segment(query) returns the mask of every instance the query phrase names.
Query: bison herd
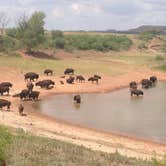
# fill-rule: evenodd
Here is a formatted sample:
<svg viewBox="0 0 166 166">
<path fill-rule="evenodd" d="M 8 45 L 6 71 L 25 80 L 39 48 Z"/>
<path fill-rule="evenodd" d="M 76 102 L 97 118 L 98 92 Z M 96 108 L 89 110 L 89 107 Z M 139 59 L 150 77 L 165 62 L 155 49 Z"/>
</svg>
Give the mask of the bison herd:
<svg viewBox="0 0 166 166">
<path fill-rule="evenodd" d="M 26 85 L 26 89 L 21 90 L 19 93 L 13 95 L 12 97 L 19 97 L 21 101 L 22 100 L 32 100 L 34 101 L 39 99 L 40 92 L 38 91 L 34 91 L 34 86 L 39 87 L 43 89 L 50 89 L 54 87 L 55 86 L 55 82 L 49 79 L 41 80 L 42 81 L 37 81 L 39 78 L 39 74 L 33 72 L 29 72 L 25 74 L 24 75 L 24 79 L 27 83 Z M 68 84 L 74 84 L 75 82 L 84 83 L 86 80 L 84 76 L 80 75 L 74 75 L 75 71 L 75 70 L 71 68 L 67 68 L 64 72 L 64 76 L 60 77 L 61 78 L 66 79 L 66 81 L 63 80 L 60 80 L 60 84 L 65 84 L 65 82 Z M 0 84 L 0 94 L 1 96 L 6 94 L 8 96 L 13 85 L 9 82 L 3 82 L 1 83 Z M 11 102 L 7 100 L 3 99 L 0 99 L 0 109 L 4 108 L 2 107 L 7 107 L 7 110 L 11 109 L 10 108 Z M 93 84 L 94 82 L 98 83 L 101 78 L 102 77 L 98 75 L 94 75 L 91 77 L 86 81 L 91 81 Z M 51 75 L 52 77 L 53 73 L 53 70 L 49 69 L 45 69 L 43 73 L 47 76 Z M 76 95 L 73 99 L 76 103 L 81 103 L 81 97 L 80 95 Z M 22 105 L 18 107 L 21 111 L 23 108 L 20 109 L 20 108 Z M 35 83 L 34 85 L 34 81 L 36 81 Z"/>
<path fill-rule="evenodd" d="M 157 79 L 157 77 L 156 76 L 152 76 L 148 79 L 142 79 L 141 84 L 143 89 L 148 89 L 156 85 Z M 143 96 L 144 94 L 143 90 L 138 89 L 138 85 L 135 81 L 131 81 L 133 82 L 130 82 L 129 86 L 130 88 L 131 96 L 135 96 L 133 95 L 139 96 Z"/>
<path fill-rule="evenodd" d="M 40 92 L 38 91 L 34 91 L 34 86 L 39 87 L 45 89 L 50 89 L 54 87 L 55 86 L 55 82 L 49 79 L 41 80 L 42 81 L 37 81 L 39 78 L 39 74 L 33 72 L 29 72 L 24 75 L 25 82 L 26 81 L 27 82 L 26 87 L 27 88 L 20 91 L 20 92 L 12 96 L 14 97 L 18 97 L 22 100 L 31 100 L 35 101 L 39 99 Z M 66 79 L 66 83 L 69 84 L 74 84 L 75 82 L 84 83 L 86 80 L 84 76 L 80 75 L 74 75 L 75 70 L 71 68 L 67 68 L 64 72 L 64 76 L 59 77 L 62 79 Z M 144 94 L 143 90 L 139 89 L 138 88 L 138 83 L 134 81 L 133 81 L 129 84 L 131 96 L 143 96 Z M 148 79 L 143 79 L 141 82 L 142 87 L 143 89 L 147 89 L 155 85 L 157 81 L 157 77 L 155 76 L 153 76 Z M 13 86 L 12 83 L 8 82 L 3 82 L 1 83 L 0 84 L 0 95 L 5 95 L 3 94 L 9 95 L 10 91 L 10 90 Z M 3 99 L 0 99 L 0 109 L 4 108 L 2 107 L 7 107 L 7 110 L 9 110 L 11 105 L 11 102 L 7 100 Z M 87 79 L 87 81 L 98 84 L 98 83 L 101 78 L 101 76 L 94 74 L 96 75 L 94 75 Z M 81 96 L 79 95 L 75 95 L 73 99 L 76 103 L 81 103 Z M 45 69 L 47 70 L 44 70 L 44 74 L 48 76 L 49 75 L 53 75 L 53 71 L 49 69 Z M 64 85 L 65 83 L 65 81 L 64 80 L 60 80 L 60 84 Z M 19 107 L 18 106 L 19 110 L 23 110 L 23 108 Z M 32 82 L 36 81 L 36 83 L 35 84 Z"/>
</svg>

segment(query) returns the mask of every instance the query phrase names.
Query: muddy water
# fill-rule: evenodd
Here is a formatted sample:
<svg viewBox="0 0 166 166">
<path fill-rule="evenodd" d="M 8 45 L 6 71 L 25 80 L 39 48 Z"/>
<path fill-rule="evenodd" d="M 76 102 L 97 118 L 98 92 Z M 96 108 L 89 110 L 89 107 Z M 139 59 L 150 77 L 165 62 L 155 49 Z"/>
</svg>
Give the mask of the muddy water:
<svg viewBox="0 0 166 166">
<path fill-rule="evenodd" d="M 40 110 L 43 114 L 63 120 L 77 124 L 105 131 L 112 132 L 125 135 L 133 136 L 137 136 L 138 138 L 142 138 L 159 142 L 166 143 L 166 83 L 158 83 L 157 86 L 148 90 L 144 90 L 144 97 L 130 97 L 129 88 L 120 90 L 105 94 L 81 94 L 82 101 L 81 106 L 73 104 L 73 94 L 57 95 L 51 99 L 43 101 L 40 105 Z"/>
</svg>

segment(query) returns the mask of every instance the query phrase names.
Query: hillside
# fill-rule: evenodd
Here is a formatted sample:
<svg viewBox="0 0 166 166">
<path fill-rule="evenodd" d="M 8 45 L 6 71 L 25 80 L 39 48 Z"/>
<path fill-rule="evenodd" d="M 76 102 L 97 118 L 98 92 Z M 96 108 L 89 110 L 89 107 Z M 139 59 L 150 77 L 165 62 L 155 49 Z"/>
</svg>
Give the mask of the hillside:
<svg viewBox="0 0 166 166">
<path fill-rule="evenodd" d="M 122 31 L 114 30 L 111 29 L 106 31 L 106 32 L 115 33 L 121 33 L 132 34 L 136 34 L 141 33 L 147 31 L 155 31 L 159 33 L 160 34 L 166 34 L 166 26 L 159 26 L 155 25 L 157 26 L 151 25 L 144 25 L 140 26 L 136 28 L 131 29 Z"/>
</svg>

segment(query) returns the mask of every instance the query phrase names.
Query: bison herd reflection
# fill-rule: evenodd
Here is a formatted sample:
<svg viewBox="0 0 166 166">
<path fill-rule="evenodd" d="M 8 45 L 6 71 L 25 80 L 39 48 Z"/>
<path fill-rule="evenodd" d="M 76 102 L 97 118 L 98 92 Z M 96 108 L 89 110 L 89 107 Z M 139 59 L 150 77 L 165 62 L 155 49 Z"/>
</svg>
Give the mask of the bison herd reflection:
<svg viewBox="0 0 166 166">
<path fill-rule="evenodd" d="M 50 89 L 54 88 L 55 84 L 55 82 L 49 79 L 42 80 L 37 82 L 34 85 L 34 81 L 37 81 L 39 78 L 39 74 L 33 72 L 29 72 L 24 75 L 25 83 L 26 81 L 26 86 L 27 88 L 20 91 L 20 93 L 14 94 L 13 97 L 19 97 L 21 101 L 22 100 L 26 101 L 28 100 L 37 101 L 39 98 L 40 92 L 38 91 L 34 91 L 34 86 L 39 87 L 45 89 Z M 69 84 L 74 84 L 75 80 L 77 82 L 83 83 L 86 81 L 85 77 L 84 77 L 81 75 L 74 75 L 75 70 L 71 68 L 67 68 L 64 72 L 64 76 L 59 77 L 62 79 L 66 79 L 66 83 Z M 143 96 L 144 94 L 142 90 L 138 89 L 138 83 L 137 83 L 134 81 L 133 81 L 129 84 L 131 96 Z M 155 85 L 157 81 L 157 77 L 155 76 L 153 76 L 148 79 L 143 79 L 141 82 L 142 88 L 148 89 L 149 88 Z M 1 83 L 0 84 L 0 92 L 1 96 L 5 94 L 5 92 L 8 96 L 10 92 L 11 87 L 12 89 L 13 84 L 9 82 L 3 82 Z M 7 110 L 10 110 L 11 102 L 7 100 L 3 99 L 0 99 L 0 109 L 4 108 L 2 107 L 7 107 Z M 92 82 L 98 84 L 100 79 L 102 79 L 101 76 L 95 74 L 89 78 L 86 80 Z M 73 101 L 78 104 L 82 103 L 81 102 L 81 96 L 78 94 L 74 96 Z M 47 70 L 44 70 L 44 74 L 48 76 L 51 75 L 52 77 L 53 73 L 53 70 L 49 69 L 45 69 Z M 60 80 L 60 84 L 64 86 L 65 82 L 64 80 Z M 20 106 L 19 104 L 18 109 Z"/>
</svg>

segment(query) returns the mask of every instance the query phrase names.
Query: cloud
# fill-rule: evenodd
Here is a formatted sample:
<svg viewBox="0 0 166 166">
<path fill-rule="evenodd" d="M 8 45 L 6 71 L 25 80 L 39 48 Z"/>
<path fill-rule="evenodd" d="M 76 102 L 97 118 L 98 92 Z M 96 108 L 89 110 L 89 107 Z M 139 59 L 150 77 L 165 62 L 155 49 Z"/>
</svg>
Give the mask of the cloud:
<svg viewBox="0 0 166 166">
<path fill-rule="evenodd" d="M 158 24 L 164 25 L 166 22 L 166 0 L 124 0 L 120 1 L 116 0 L 39 0 L 41 1 L 33 0 L 6 0 L 4 1 L 0 1 L 0 11 L 5 11 L 10 15 L 12 19 L 18 17 L 24 12 L 29 15 L 36 11 L 41 11 L 45 12 L 47 16 L 46 21 L 46 28 L 51 29 L 63 29 L 67 30 L 82 29 L 88 30 L 113 29 L 124 29 L 133 28 L 140 25 L 147 24 L 151 24 L 153 25 Z M 14 22 L 9 25 L 14 25 Z"/>
</svg>

